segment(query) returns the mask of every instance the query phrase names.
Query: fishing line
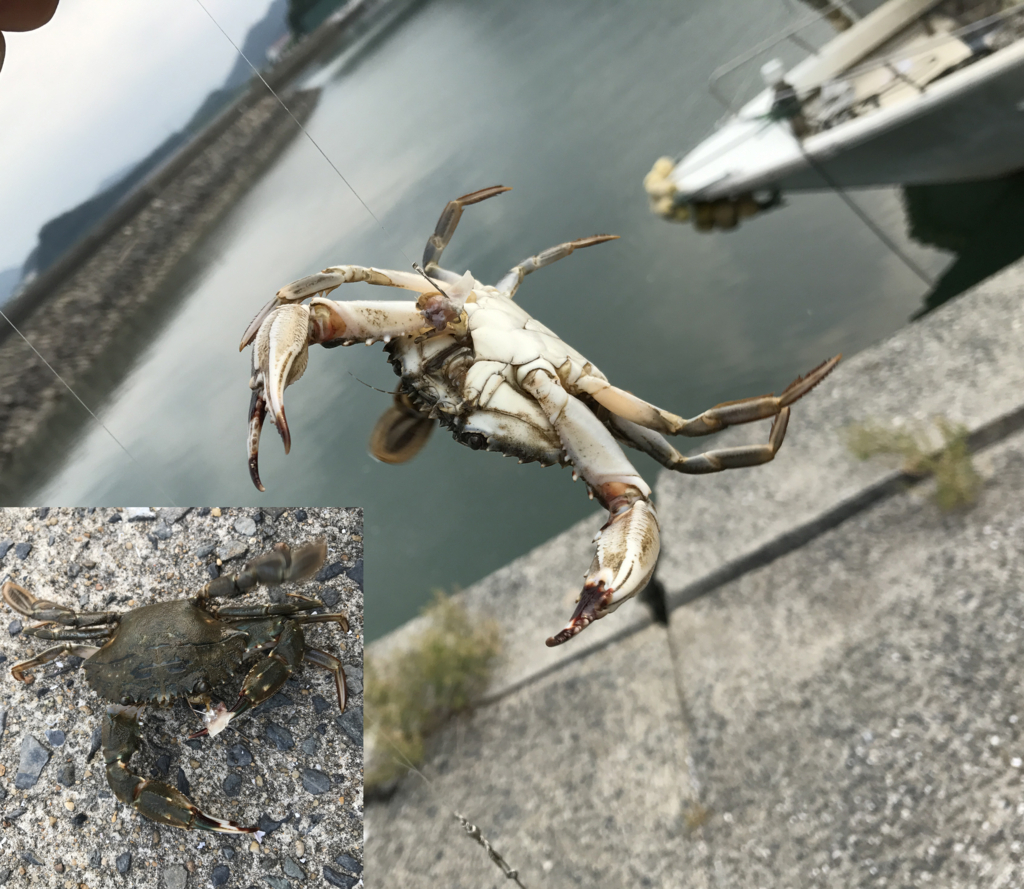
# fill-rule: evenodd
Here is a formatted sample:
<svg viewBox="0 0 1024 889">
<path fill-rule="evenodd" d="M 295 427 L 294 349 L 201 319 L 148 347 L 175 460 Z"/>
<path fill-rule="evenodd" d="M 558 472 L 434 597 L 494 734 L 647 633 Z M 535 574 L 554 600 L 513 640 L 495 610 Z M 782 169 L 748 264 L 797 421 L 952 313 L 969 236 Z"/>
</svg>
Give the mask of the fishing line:
<svg viewBox="0 0 1024 889">
<path fill-rule="evenodd" d="M 146 469 L 108 427 L 102 421 L 49 362 L 44 357 L 5 313 L 0 309 L 0 315 L 44 364 L 64 386 L 93 419 L 145 475 Z M 168 490 L 154 477 L 153 482 L 167 498 L 168 502 L 174 506 L 179 506 Z"/>
<path fill-rule="evenodd" d="M 299 129 L 312 144 L 381 229 L 405 259 L 407 263 L 412 264 L 411 260 L 402 248 L 396 236 L 390 232 L 332 160 L 288 107 L 279 95 L 270 85 L 259 70 L 232 39 L 209 11 L 201 0 L 195 0 L 217 28 L 245 62 L 274 98 L 291 118 Z"/>
</svg>

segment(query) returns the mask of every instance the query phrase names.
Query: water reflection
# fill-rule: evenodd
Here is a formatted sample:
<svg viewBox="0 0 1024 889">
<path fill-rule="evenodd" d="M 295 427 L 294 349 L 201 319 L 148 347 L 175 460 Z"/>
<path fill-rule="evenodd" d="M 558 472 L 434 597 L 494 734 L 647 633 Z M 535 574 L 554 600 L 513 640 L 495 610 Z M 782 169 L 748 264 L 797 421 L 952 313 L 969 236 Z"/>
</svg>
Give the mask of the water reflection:
<svg viewBox="0 0 1024 889">
<path fill-rule="evenodd" d="M 1024 171 L 1013 175 L 991 180 L 950 184 L 904 187 L 903 194 L 909 236 L 918 242 L 954 254 L 956 258 L 942 273 L 924 300 L 924 305 L 913 317 L 920 318 L 1024 256 Z"/>
</svg>

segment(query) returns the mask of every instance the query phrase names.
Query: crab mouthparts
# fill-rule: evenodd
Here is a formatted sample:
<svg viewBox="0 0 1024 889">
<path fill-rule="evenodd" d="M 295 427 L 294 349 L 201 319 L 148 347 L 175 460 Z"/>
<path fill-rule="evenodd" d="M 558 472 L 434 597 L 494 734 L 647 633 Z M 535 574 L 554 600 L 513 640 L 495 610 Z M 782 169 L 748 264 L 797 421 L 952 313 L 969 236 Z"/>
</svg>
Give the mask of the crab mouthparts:
<svg viewBox="0 0 1024 889">
<path fill-rule="evenodd" d="M 203 716 L 204 728 L 190 735 L 189 740 L 195 739 L 204 736 L 214 737 L 225 729 L 235 714 L 227 709 L 226 705 L 222 702 L 212 709 L 208 704 Z"/>
<path fill-rule="evenodd" d="M 564 643 L 580 633 L 591 623 L 603 615 L 606 607 L 612 599 L 614 590 L 606 587 L 603 580 L 596 583 L 589 583 L 585 585 L 573 614 L 567 626 L 555 635 L 547 639 L 545 644 L 550 648 Z"/>
</svg>

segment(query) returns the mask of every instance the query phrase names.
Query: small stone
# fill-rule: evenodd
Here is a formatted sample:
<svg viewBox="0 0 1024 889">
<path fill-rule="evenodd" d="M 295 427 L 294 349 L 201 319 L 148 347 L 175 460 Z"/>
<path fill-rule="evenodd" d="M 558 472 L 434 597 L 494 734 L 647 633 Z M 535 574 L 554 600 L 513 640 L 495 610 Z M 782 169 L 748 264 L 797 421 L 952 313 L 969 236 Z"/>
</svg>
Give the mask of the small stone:
<svg viewBox="0 0 1024 889">
<path fill-rule="evenodd" d="M 320 744 L 320 739 L 315 736 L 310 736 L 303 741 L 301 745 L 302 752 L 308 756 L 315 756 L 319 750 Z"/>
<path fill-rule="evenodd" d="M 126 507 L 124 510 L 124 517 L 128 522 L 147 521 L 155 521 L 157 517 L 155 513 L 148 507 Z"/>
<path fill-rule="evenodd" d="M 75 803 L 71 800 L 66 800 L 64 804 L 65 808 L 69 810 L 69 811 L 73 811 L 75 807 Z"/>
<path fill-rule="evenodd" d="M 167 524 L 160 520 L 153 528 L 152 535 L 159 540 L 166 540 L 171 538 L 172 534 L 171 528 Z"/>
<path fill-rule="evenodd" d="M 248 546 L 243 542 L 236 540 L 232 540 L 220 545 L 216 551 L 217 556 L 223 561 L 227 561 L 244 555 L 248 550 Z"/>
<path fill-rule="evenodd" d="M 263 509 L 264 516 L 269 516 L 272 520 L 276 520 L 286 511 L 286 507 L 268 507 Z"/>
<path fill-rule="evenodd" d="M 289 730 L 280 726 L 272 722 L 268 722 L 266 729 L 266 735 L 274 744 L 278 750 L 282 751 L 291 750 L 294 746 L 294 740 L 292 735 Z"/>
<path fill-rule="evenodd" d="M 255 535 L 256 531 L 256 522 L 250 516 L 241 516 L 234 521 L 233 526 L 236 532 L 244 537 L 251 537 Z"/>
<path fill-rule="evenodd" d="M 222 784 L 222 789 L 226 797 L 233 798 L 239 796 L 242 782 L 241 777 L 233 772 L 225 778 Z"/>
<path fill-rule="evenodd" d="M 69 577 L 74 578 L 78 576 L 81 572 L 81 566 L 76 562 L 71 562 L 68 566 L 66 570 Z"/>
<path fill-rule="evenodd" d="M 249 849 L 250 852 L 256 853 L 260 852 L 260 843 L 254 839 L 250 844 Z"/>
<path fill-rule="evenodd" d="M 227 749 L 227 761 L 229 766 L 236 767 L 243 767 L 252 764 L 252 756 L 249 750 L 243 744 L 237 744 Z"/>
<path fill-rule="evenodd" d="M 226 846 L 220 850 L 223 857 L 229 860 L 233 859 L 235 855 L 235 851 L 231 846 Z"/>
<path fill-rule="evenodd" d="M 132 860 L 132 855 L 130 851 L 126 851 L 117 857 L 116 862 L 116 867 L 119 873 L 123 875 L 128 873 L 130 869 Z"/>
<path fill-rule="evenodd" d="M 159 846 L 161 838 L 159 830 L 154 829 L 152 833 L 152 846 Z"/>
<path fill-rule="evenodd" d="M 0 542 L 0 561 L 6 556 L 8 552 L 14 545 L 14 541 L 9 539 Z"/>
<path fill-rule="evenodd" d="M 279 828 L 288 817 L 280 821 L 273 820 L 268 814 L 264 813 L 260 818 L 258 824 L 258 829 L 264 832 L 264 834 L 268 836 Z"/>
<path fill-rule="evenodd" d="M 71 787 L 75 782 L 75 768 L 73 762 L 67 762 L 63 768 L 58 778 L 58 782 L 65 787 Z"/>
<path fill-rule="evenodd" d="M 305 880 L 306 874 L 291 857 L 286 856 L 284 860 L 283 867 L 284 873 L 288 876 L 298 880 Z"/>
<path fill-rule="evenodd" d="M 97 724 L 93 730 L 90 743 L 90 748 L 86 758 L 87 763 L 91 761 L 100 748 L 102 741 L 102 729 L 100 724 Z"/>
<path fill-rule="evenodd" d="M 59 861 L 54 864 L 54 871 L 58 873 L 63 873 L 65 869 L 65 865 Z"/>
<path fill-rule="evenodd" d="M 340 598 L 340 594 L 338 590 L 334 589 L 327 589 L 320 593 L 320 598 L 329 609 L 334 609 Z"/>
<path fill-rule="evenodd" d="M 26 735 L 23 739 L 20 754 L 19 770 L 15 780 L 15 787 L 22 790 L 29 789 L 35 785 L 51 754 L 31 735 Z"/>
<path fill-rule="evenodd" d="M 318 714 L 325 712 L 331 705 L 325 698 L 318 694 L 317 694 L 312 697 L 312 702 L 315 712 Z"/>
<path fill-rule="evenodd" d="M 219 569 L 217 565 L 211 563 L 207 565 L 207 573 L 212 579 L 216 579 L 220 573 Z"/>
<path fill-rule="evenodd" d="M 87 815 L 84 813 L 77 813 L 71 820 L 73 827 L 77 829 L 81 828 L 86 823 L 87 819 Z"/>
<path fill-rule="evenodd" d="M 346 682 L 346 686 L 351 697 L 362 693 L 363 689 L 363 672 L 361 667 L 345 664 Z"/>
<path fill-rule="evenodd" d="M 36 857 L 33 852 L 27 851 L 23 852 L 21 856 L 23 860 L 30 864 L 35 866 L 39 866 L 43 865 L 43 862 L 39 861 Z"/>
<path fill-rule="evenodd" d="M 351 856 L 345 854 L 341 854 L 334 859 L 335 863 L 350 873 L 358 875 L 362 873 L 362 864 Z"/>
<path fill-rule="evenodd" d="M 21 560 L 25 560 L 33 549 L 33 544 L 30 542 L 24 542 L 16 544 L 15 548 L 15 555 Z"/>
<path fill-rule="evenodd" d="M 336 723 L 349 738 L 356 744 L 360 746 L 363 744 L 363 711 L 361 707 L 355 707 L 348 710 L 336 718 Z"/>
<path fill-rule="evenodd" d="M 343 573 L 346 569 L 342 563 L 336 562 L 322 568 L 314 579 L 319 582 L 324 582 L 332 579 Z"/>
<path fill-rule="evenodd" d="M 170 756 L 167 754 L 162 754 L 155 760 L 155 767 L 162 777 L 167 777 L 170 765 Z"/>
<path fill-rule="evenodd" d="M 205 558 L 214 552 L 218 545 L 216 541 L 207 541 L 196 548 L 195 553 L 200 558 Z"/>
<path fill-rule="evenodd" d="M 100 850 L 96 849 L 90 857 L 89 863 L 89 867 L 96 868 L 100 867 L 102 863 L 102 858 Z"/>
<path fill-rule="evenodd" d="M 221 864 L 214 867 L 211 873 L 211 881 L 214 887 L 218 887 L 226 883 L 230 876 L 230 869 L 225 865 Z"/>
<path fill-rule="evenodd" d="M 306 510 L 302 509 L 296 509 L 293 513 L 294 518 L 298 522 L 306 522 L 308 517 Z"/>
<path fill-rule="evenodd" d="M 177 773 L 176 784 L 179 791 L 187 796 L 190 796 L 190 786 L 186 776 L 182 768 L 179 766 Z"/>
<path fill-rule="evenodd" d="M 341 889 L 352 889 L 359 881 L 358 877 L 352 877 L 337 872 L 325 865 L 323 868 L 323 876 L 326 882 Z"/>
<path fill-rule="evenodd" d="M 108 524 L 112 524 L 117 523 L 122 521 L 122 517 L 119 513 L 115 513 L 107 519 Z"/>
<path fill-rule="evenodd" d="M 168 525 L 172 525 L 178 522 L 191 511 L 191 507 L 166 507 L 157 509 L 157 514 L 162 522 Z"/>
<path fill-rule="evenodd" d="M 362 590 L 363 584 L 363 561 L 361 558 L 351 567 L 346 570 L 347 576 L 357 584 Z"/>
<path fill-rule="evenodd" d="M 65 735 L 63 731 L 54 729 L 44 731 L 46 738 L 51 745 L 56 746 L 62 746 L 65 742 Z"/>
<path fill-rule="evenodd" d="M 301 840 L 297 840 L 295 844 L 295 851 L 297 856 L 302 859 L 305 854 L 305 848 L 304 844 Z"/>
<path fill-rule="evenodd" d="M 283 877 L 271 876 L 263 877 L 269 885 L 274 889 L 291 889 L 291 883 Z"/>
<path fill-rule="evenodd" d="M 210 514 L 214 517 L 219 517 L 223 514 L 219 507 L 215 507 L 210 510 Z"/>
<path fill-rule="evenodd" d="M 302 769 L 302 783 L 305 790 L 310 793 L 315 795 L 324 793 L 329 791 L 331 786 L 329 775 L 316 769 L 308 768 Z"/>
<path fill-rule="evenodd" d="M 14 637 L 21 633 L 23 626 L 23 622 L 20 620 L 14 620 L 9 624 L 8 631 L 10 636 Z"/>
<path fill-rule="evenodd" d="M 163 878 L 166 889 L 182 889 L 186 886 L 188 875 L 185 867 L 180 864 L 176 864 L 166 867 L 163 871 Z"/>
</svg>

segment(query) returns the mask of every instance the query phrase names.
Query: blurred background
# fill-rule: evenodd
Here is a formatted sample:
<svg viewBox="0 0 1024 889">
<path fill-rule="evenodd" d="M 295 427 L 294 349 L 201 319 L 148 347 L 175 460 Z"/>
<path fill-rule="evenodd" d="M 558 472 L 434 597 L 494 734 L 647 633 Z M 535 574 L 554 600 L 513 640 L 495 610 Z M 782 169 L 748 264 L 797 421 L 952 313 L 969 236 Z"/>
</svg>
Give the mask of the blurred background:
<svg viewBox="0 0 1024 889">
<path fill-rule="evenodd" d="M 498 182 L 515 190 L 466 211 L 444 265 L 493 282 L 517 261 L 559 242 L 604 231 L 622 238 L 531 275 L 517 296 L 523 306 L 595 362 L 615 383 L 675 412 L 690 416 L 718 402 L 780 389 L 830 355 L 860 350 L 1019 256 L 1020 181 L 856 193 L 856 200 L 875 223 L 936 282 L 925 285 L 833 194 L 788 195 L 785 207 L 729 233 L 703 236 L 650 215 L 641 181 L 659 155 L 683 153 L 703 139 L 723 112 L 705 88 L 713 69 L 808 10 L 787 0 L 697 0 L 662 2 L 387 0 L 348 3 L 274 0 L 109 0 L 101 5 L 63 0 L 51 24 L 36 32 L 10 35 L 0 87 L 0 306 L 50 363 L 49 370 L 0 319 L 0 425 L 7 429 L 0 461 L 0 497 L 5 504 L 83 504 L 331 505 L 365 507 L 367 582 L 366 632 L 371 640 L 414 616 L 435 589 L 466 586 L 595 510 L 569 473 L 468 451 L 439 431 L 416 461 L 398 467 L 376 464 L 365 451 L 370 429 L 389 402 L 394 375 L 379 347 L 312 351 L 307 375 L 285 397 L 294 444 L 288 458 L 269 425 L 260 450 L 265 495 L 252 488 L 246 463 L 249 354 L 238 352 L 239 337 L 254 314 L 280 286 L 332 263 L 406 269 L 417 260 L 444 204 L 455 196 Z M 309 131 L 279 113 L 231 41 L 259 68 Z M 360 284 L 335 298 L 388 297 Z M 58 386 L 59 372 L 99 420 Z M 659 467 L 637 454 L 637 467 L 652 481 Z M 835 36 L 823 22 L 815 39 Z"/>
</svg>

